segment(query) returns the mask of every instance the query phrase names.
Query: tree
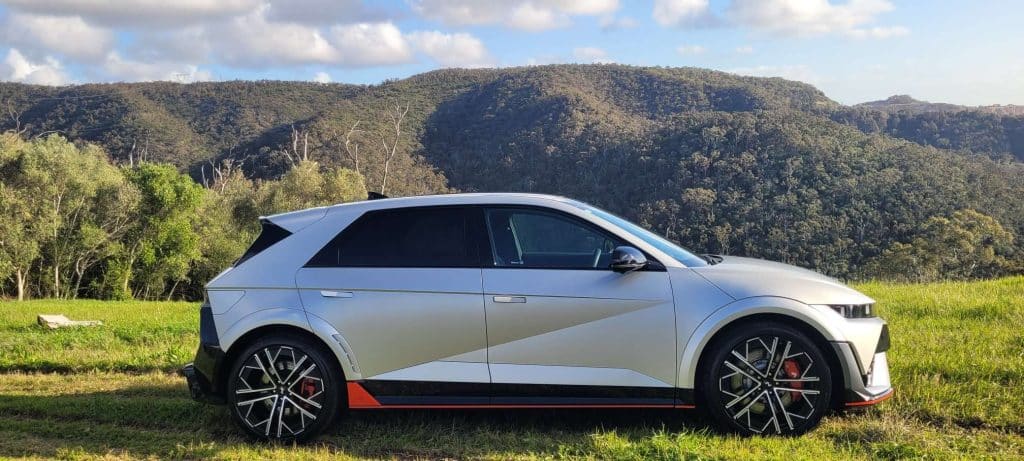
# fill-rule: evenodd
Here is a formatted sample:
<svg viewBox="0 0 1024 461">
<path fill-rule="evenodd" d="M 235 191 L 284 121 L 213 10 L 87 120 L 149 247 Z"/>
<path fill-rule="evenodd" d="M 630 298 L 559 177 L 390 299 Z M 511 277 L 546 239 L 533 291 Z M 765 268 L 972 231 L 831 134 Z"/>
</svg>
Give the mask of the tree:
<svg viewBox="0 0 1024 461">
<path fill-rule="evenodd" d="M 398 146 L 401 139 L 403 121 L 411 106 L 407 105 L 403 108 L 400 104 L 396 102 L 393 108 L 388 108 L 385 113 L 389 123 L 386 130 L 382 130 L 378 133 L 382 144 L 383 162 L 383 170 L 380 194 L 386 195 L 386 189 L 390 166 L 398 150 Z"/>
<path fill-rule="evenodd" d="M 131 296 L 148 298 L 165 293 L 171 299 L 178 283 L 185 279 L 192 262 L 199 258 L 199 241 L 192 224 L 202 200 L 203 189 L 188 177 L 179 173 L 172 166 L 145 163 L 124 171 L 127 178 L 140 192 L 138 215 L 131 228 L 125 234 L 123 242 L 125 250 L 119 264 L 113 266 L 120 280 L 120 293 L 114 293 L 115 297 Z M 136 282 L 133 290 L 132 281 Z"/>
<path fill-rule="evenodd" d="M 865 275 L 890 279 L 920 282 L 948 279 L 969 279 L 1001 276 L 1018 269 L 1010 257 L 1013 250 L 1013 235 L 991 217 L 968 209 L 955 212 L 949 217 L 936 216 L 927 220 L 922 227 L 920 234 L 909 243 L 896 242 L 865 267 Z"/>
<path fill-rule="evenodd" d="M 365 199 L 367 194 L 362 175 L 346 168 L 329 169 L 322 172 L 319 163 L 312 161 L 304 161 L 297 164 L 277 181 L 264 181 L 259 188 L 257 201 L 260 214 L 270 214 Z"/>
<path fill-rule="evenodd" d="M 37 232 L 35 228 L 38 224 L 31 206 L 15 191 L 0 182 L 0 280 L 4 280 L 14 275 L 17 297 L 19 301 L 25 299 L 28 274 L 32 263 L 39 255 L 39 245 L 36 239 Z"/>
</svg>

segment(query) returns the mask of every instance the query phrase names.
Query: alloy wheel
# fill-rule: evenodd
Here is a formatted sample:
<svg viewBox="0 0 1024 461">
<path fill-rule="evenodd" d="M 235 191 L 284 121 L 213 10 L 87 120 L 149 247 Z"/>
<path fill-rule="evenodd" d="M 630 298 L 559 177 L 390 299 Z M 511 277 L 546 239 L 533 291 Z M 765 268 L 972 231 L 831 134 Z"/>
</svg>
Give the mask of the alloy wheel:
<svg viewBox="0 0 1024 461">
<path fill-rule="evenodd" d="M 761 434 L 768 432 L 779 434 L 794 432 L 813 416 L 822 395 L 822 372 L 827 372 L 825 366 L 817 364 L 799 342 L 773 335 L 752 337 L 740 342 L 732 348 L 719 368 L 718 386 L 725 413 L 735 423 L 752 433 Z"/>
<path fill-rule="evenodd" d="M 324 409 L 325 386 L 322 372 L 309 355 L 296 347 L 284 345 L 274 345 L 258 349 L 250 355 L 240 367 L 234 383 L 235 409 L 239 417 L 252 431 L 270 438 L 290 438 L 298 436 L 317 421 Z"/>
</svg>

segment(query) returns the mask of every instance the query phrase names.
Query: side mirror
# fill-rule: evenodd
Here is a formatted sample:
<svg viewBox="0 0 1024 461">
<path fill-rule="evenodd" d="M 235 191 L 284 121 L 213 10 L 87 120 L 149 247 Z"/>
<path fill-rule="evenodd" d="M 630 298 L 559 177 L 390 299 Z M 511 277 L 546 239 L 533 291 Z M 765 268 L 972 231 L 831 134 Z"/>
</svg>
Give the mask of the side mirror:
<svg viewBox="0 0 1024 461">
<path fill-rule="evenodd" d="M 619 246 L 614 249 L 611 256 L 610 268 L 614 271 L 620 273 L 626 273 L 638 270 L 644 268 L 647 264 L 647 260 L 644 254 L 639 250 L 630 246 Z"/>
</svg>

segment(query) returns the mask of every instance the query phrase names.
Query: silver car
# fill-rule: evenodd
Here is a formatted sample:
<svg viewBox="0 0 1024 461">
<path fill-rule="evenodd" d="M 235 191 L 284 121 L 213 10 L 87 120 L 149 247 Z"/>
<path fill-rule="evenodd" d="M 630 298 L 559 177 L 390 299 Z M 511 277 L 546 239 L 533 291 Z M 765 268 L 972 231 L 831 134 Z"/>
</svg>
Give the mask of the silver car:
<svg viewBox="0 0 1024 461">
<path fill-rule="evenodd" d="M 619 217 L 572 199 L 542 195 L 501 193 L 448 195 L 372 200 L 263 217 L 261 235 L 234 265 L 209 282 L 200 318 L 200 346 L 194 362 L 183 369 L 194 399 L 226 404 L 239 426 L 256 438 L 304 440 L 327 428 L 343 409 L 436 408 L 702 408 L 721 428 L 743 434 L 800 434 L 816 426 L 826 411 L 874 404 L 892 395 L 886 357 L 889 341 L 887 324 L 874 313 L 874 300 L 827 276 L 784 264 L 731 256 L 697 255 Z"/>
</svg>

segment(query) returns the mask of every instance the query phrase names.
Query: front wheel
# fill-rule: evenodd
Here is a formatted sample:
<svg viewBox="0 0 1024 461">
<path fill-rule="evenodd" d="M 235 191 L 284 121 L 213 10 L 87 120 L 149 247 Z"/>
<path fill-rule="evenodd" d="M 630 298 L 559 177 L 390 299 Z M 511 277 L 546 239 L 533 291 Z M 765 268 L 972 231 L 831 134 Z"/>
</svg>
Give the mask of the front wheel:
<svg viewBox="0 0 1024 461">
<path fill-rule="evenodd" d="M 302 337 L 291 335 L 275 335 L 257 341 L 245 349 L 235 361 L 228 379 L 227 399 L 234 421 L 253 438 L 265 440 L 302 441 L 314 436 L 330 425 L 338 412 L 343 380 L 322 348 Z"/>
<path fill-rule="evenodd" d="M 748 324 L 732 330 L 714 344 L 709 356 L 702 383 L 703 405 L 720 427 L 745 435 L 765 434 L 798 435 L 816 427 L 830 406 L 832 390 L 831 370 L 821 351 L 812 340 L 798 330 L 780 323 L 768 322 L 759 324 Z"/>
</svg>

